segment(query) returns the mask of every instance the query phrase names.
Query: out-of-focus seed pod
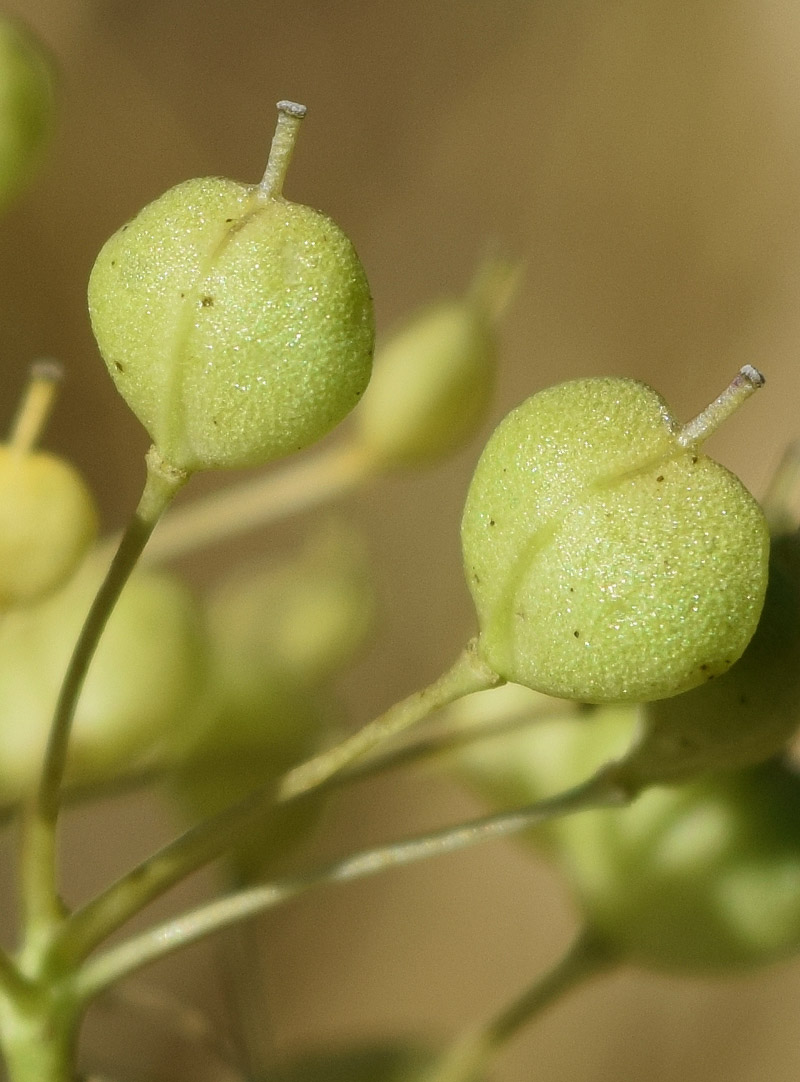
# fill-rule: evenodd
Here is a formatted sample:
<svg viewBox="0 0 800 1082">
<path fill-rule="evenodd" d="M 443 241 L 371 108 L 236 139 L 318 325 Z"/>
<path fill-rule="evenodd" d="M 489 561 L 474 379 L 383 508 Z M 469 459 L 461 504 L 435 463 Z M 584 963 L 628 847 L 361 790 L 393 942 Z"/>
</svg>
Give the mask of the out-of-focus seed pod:
<svg viewBox="0 0 800 1082">
<path fill-rule="evenodd" d="M 20 21 L 3 15 L 0 19 L 0 211 L 28 184 L 40 161 L 53 129 L 55 106 L 55 82 L 53 65 L 43 46 Z"/>
</svg>

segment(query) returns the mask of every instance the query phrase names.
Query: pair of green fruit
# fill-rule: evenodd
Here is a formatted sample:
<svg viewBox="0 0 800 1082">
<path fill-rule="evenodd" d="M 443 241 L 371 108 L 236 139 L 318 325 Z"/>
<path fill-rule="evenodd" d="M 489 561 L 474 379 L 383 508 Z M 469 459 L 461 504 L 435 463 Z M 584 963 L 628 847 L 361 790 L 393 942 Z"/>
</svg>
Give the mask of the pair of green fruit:
<svg viewBox="0 0 800 1082">
<path fill-rule="evenodd" d="M 480 652 L 499 675 L 554 694 L 596 702 L 653 699 L 681 692 L 728 668 L 742 653 L 756 626 L 766 587 L 768 540 L 762 512 L 737 479 L 698 450 L 720 417 L 683 427 L 674 422 L 660 396 L 635 380 L 581 380 L 539 393 L 509 416 L 494 435 L 479 463 L 467 502 L 462 530 L 467 573 L 481 623 Z M 255 187 L 217 178 L 186 182 L 164 194 L 109 240 L 97 259 L 88 287 L 92 323 L 101 352 L 119 389 L 147 428 L 163 461 L 178 471 L 259 464 L 299 449 L 323 435 L 353 408 L 370 379 L 374 319 L 366 277 L 352 245 L 327 217 L 283 198 L 281 187 L 303 108 L 283 101 L 265 179 Z M 750 369 L 739 378 L 740 389 L 759 385 L 759 375 Z"/>
</svg>

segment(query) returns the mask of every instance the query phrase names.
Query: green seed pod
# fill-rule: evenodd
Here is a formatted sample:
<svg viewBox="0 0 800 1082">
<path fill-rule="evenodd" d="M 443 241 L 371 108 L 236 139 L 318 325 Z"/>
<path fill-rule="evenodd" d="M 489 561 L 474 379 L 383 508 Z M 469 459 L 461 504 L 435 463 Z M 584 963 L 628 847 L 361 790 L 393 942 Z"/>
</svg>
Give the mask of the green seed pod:
<svg viewBox="0 0 800 1082">
<path fill-rule="evenodd" d="M 474 433 L 486 415 L 495 381 L 497 338 L 495 326 L 511 276 L 509 266 L 491 261 L 480 270 L 471 288 L 462 298 L 438 302 L 419 313 L 378 352 L 372 382 L 353 419 L 357 422 L 360 441 L 373 459 L 385 466 L 419 465 L 433 461 L 455 450 Z"/>
<path fill-rule="evenodd" d="M 54 73 L 52 63 L 39 42 L 19 21 L 3 16 L 0 20 L 0 210 L 4 208 L 28 183 L 39 162 L 52 131 L 55 105 Z"/>
<path fill-rule="evenodd" d="M 653 969 L 698 974 L 766 964 L 800 951 L 800 779 L 794 772 L 774 761 L 743 771 L 733 771 L 680 786 L 650 788 L 626 808 L 583 811 L 536 827 L 525 836 L 567 876 L 585 921 L 628 961 Z M 498 810 L 543 800 L 576 785 L 610 761 L 625 755 L 634 735 L 641 706 L 613 705 L 565 716 L 535 720 L 456 750 L 447 757 L 453 771 Z"/>
<path fill-rule="evenodd" d="M 629 809 L 585 813 L 563 822 L 561 863 L 573 884 L 580 905 L 591 925 L 614 945 L 628 961 L 655 969 L 691 973 L 713 972 L 764 965 L 800 951 L 800 780 L 795 773 L 773 760 L 747 771 L 727 773 L 680 787 L 648 789 Z"/>
<path fill-rule="evenodd" d="M 673 420 L 663 399 L 652 389 L 634 380 L 607 378 L 577 380 L 539 392 L 507 416 L 491 438 L 479 462 L 467 498 L 462 527 L 465 568 L 480 623 L 479 651 L 498 675 L 552 695 L 590 702 L 645 701 L 674 695 L 726 670 L 743 652 L 757 625 L 767 581 L 768 531 L 761 509 L 735 476 L 699 452 L 699 444 L 739 402 L 764 381 L 749 367 L 694 422 L 682 427 Z"/>
<path fill-rule="evenodd" d="M 49 415 L 61 377 L 61 368 L 54 362 L 43 361 L 32 365 L 29 381 L 15 418 L 8 443 L 0 446 L 0 611 L 41 600 L 65 583 L 77 568 L 93 541 L 97 530 L 97 515 L 93 499 L 84 481 L 73 467 L 58 457 L 34 449 Z"/>
<path fill-rule="evenodd" d="M 97 516 L 93 499 L 82 478 L 72 466 L 59 458 L 43 452 L 21 453 L 7 446 L 0 446 L 0 610 L 28 604 L 42 599 L 63 584 L 75 570 L 94 539 L 97 528 Z"/>
<path fill-rule="evenodd" d="M 763 611 L 754 636 L 739 661 L 727 673 L 684 694 L 643 706 L 641 736 L 627 759 L 622 778 L 636 789 L 645 784 L 686 780 L 704 772 L 743 767 L 771 757 L 787 744 L 800 724 L 800 536 L 795 532 L 772 539 L 769 566 L 769 579 Z"/>
<path fill-rule="evenodd" d="M 176 579 L 163 573 L 136 572 L 128 583 L 108 623 L 93 660 L 77 707 L 70 745 L 69 780 L 77 784 L 107 779 L 123 768 L 187 739 L 187 731 L 205 721 L 207 672 L 205 639 L 197 608 L 190 594 Z M 89 560 L 63 590 L 41 604 L 7 613 L 0 626 L 0 791 L 6 799 L 21 796 L 35 784 L 61 682 L 76 639 L 105 569 L 95 560 Z"/>
<path fill-rule="evenodd" d="M 173 468 L 184 471 L 257 465 L 299 450 L 323 436 L 353 408 L 369 381 L 374 333 L 372 304 L 366 276 L 350 241 L 330 219 L 311 208 L 286 201 L 280 190 L 304 107 L 279 102 L 279 123 L 263 182 L 254 186 L 219 178 L 192 179 L 168 191 L 110 238 L 99 254 L 89 281 L 89 306 L 93 329 L 103 358 L 119 390 L 148 431 L 163 459 Z"/>
</svg>

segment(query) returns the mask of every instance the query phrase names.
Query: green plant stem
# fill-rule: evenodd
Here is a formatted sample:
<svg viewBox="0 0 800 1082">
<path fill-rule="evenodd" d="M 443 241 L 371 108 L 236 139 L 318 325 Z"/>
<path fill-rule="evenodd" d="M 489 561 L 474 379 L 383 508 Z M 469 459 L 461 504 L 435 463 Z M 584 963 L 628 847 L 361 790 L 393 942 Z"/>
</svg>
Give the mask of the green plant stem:
<svg viewBox="0 0 800 1082">
<path fill-rule="evenodd" d="M 361 448 L 351 443 L 333 447 L 293 463 L 281 470 L 260 475 L 175 508 L 165 518 L 145 555 L 147 562 L 165 561 L 320 505 L 344 494 L 375 475 L 376 465 Z"/>
<path fill-rule="evenodd" d="M 424 1073 L 419 1082 L 475 1082 L 484 1076 L 495 1054 L 522 1028 L 531 1022 L 563 996 L 588 980 L 613 967 L 620 961 L 618 954 L 590 929 L 585 929 L 554 967 L 534 982 L 485 1024 L 460 1036 L 429 1070 Z"/>
<path fill-rule="evenodd" d="M 382 715 L 334 747 L 290 770 L 283 778 L 278 788 L 278 799 L 284 802 L 316 788 L 345 767 L 385 741 L 402 733 L 434 711 L 471 693 L 498 686 L 505 681 L 490 669 L 477 652 L 477 640 L 472 640 L 451 668 L 433 683 L 396 704 Z"/>
<path fill-rule="evenodd" d="M 599 807 L 618 807 L 629 802 L 633 794 L 618 786 L 613 763 L 576 787 L 556 796 L 514 811 L 492 815 L 416 837 L 366 850 L 297 877 L 235 892 L 138 935 L 86 962 L 76 977 L 76 993 L 86 1004 L 98 994 L 135 971 L 213 933 L 271 909 L 321 885 L 352 881 L 423 860 L 462 850 L 483 841 L 515 834 L 558 816 Z"/>
<path fill-rule="evenodd" d="M 63 963 L 73 965 L 89 954 L 94 948 L 147 904 L 179 882 L 223 853 L 242 836 L 245 830 L 278 803 L 294 801 L 328 783 L 358 756 L 367 752 L 381 740 L 398 733 L 437 709 L 467 694 L 496 685 L 501 680 L 480 660 L 471 642 L 449 670 L 430 685 L 397 704 L 355 734 L 321 756 L 311 760 L 285 775 L 277 787 L 270 785 L 249 795 L 232 807 L 201 823 L 143 862 L 71 916 L 63 928 L 57 949 Z"/>
<path fill-rule="evenodd" d="M 57 888 L 56 832 L 61 799 L 61 788 L 67 761 L 70 733 L 76 705 L 91 661 L 107 621 L 159 517 L 186 479 L 186 475 L 169 469 L 151 448 L 147 461 L 147 478 L 142 496 L 83 625 L 63 681 L 52 721 L 38 787 L 33 799 L 24 810 L 20 877 L 26 934 L 28 946 L 62 920 L 64 915 Z"/>
</svg>

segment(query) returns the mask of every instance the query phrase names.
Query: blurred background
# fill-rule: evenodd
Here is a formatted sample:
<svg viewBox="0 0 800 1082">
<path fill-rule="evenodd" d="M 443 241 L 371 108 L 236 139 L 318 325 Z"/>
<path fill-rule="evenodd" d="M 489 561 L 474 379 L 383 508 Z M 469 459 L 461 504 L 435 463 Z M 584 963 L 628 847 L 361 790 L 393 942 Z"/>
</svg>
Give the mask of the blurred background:
<svg viewBox="0 0 800 1082">
<path fill-rule="evenodd" d="M 800 8 L 786 0 L 700 0 L 681 6 L 666 0 L 425 0 L 282 4 L 263 0 L 13 0 L 3 10 L 22 16 L 50 46 L 60 69 L 60 119 L 56 142 L 35 185 L 0 223 L 0 364 L 3 370 L 2 420 L 9 420 L 30 358 L 51 353 L 66 363 L 69 377 L 46 442 L 75 459 L 99 494 L 106 530 L 119 528 L 139 497 L 147 439 L 111 386 L 90 335 L 84 288 L 94 257 L 108 235 L 147 202 L 181 179 L 214 173 L 257 182 L 263 170 L 278 98 L 294 98 L 310 107 L 285 193 L 328 212 L 352 237 L 370 276 L 381 335 L 423 301 L 461 290 L 490 243 L 525 261 L 525 278 L 506 319 L 498 394 L 483 436 L 438 468 L 394 478 L 348 499 L 344 510 L 366 535 L 378 577 L 379 615 L 375 641 L 341 683 L 351 725 L 360 723 L 442 672 L 475 629 L 460 563 L 458 523 L 471 470 L 487 433 L 511 406 L 549 382 L 592 374 L 631 375 L 655 384 L 684 420 L 696 414 L 746 361 L 764 369 L 768 387 L 713 439 L 710 450 L 760 493 L 787 439 L 800 435 L 800 363 Z M 276 1057 L 328 1042 L 411 1035 L 437 1042 L 494 1009 L 562 953 L 576 928 L 568 898 L 553 875 L 506 843 L 307 897 L 256 925 L 266 951 L 261 1036 Z M 569 997 L 512 1045 L 496 1067 L 497 1082 L 648 1079 L 795 1080 L 799 1069 L 800 963 L 729 981 L 678 980 L 626 971 Z M 364 786 L 330 811 L 315 853 L 336 853 L 477 814 L 480 806 L 445 780 L 410 773 Z M 158 800 L 139 796 L 74 813 L 66 826 L 65 878 L 70 899 L 79 899 L 174 834 L 175 822 Z M 87 1061 L 123 1080 L 215 1077 L 203 1049 L 171 1033 L 161 1017 L 108 1006 L 95 1011 L 85 1031 Z M 228 975 L 217 948 L 203 946 L 147 971 L 146 979 L 218 1019 L 224 1017 Z M 235 555 L 291 548 L 307 529 L 303 519 L 237 543 Z M 181 563 L 182 573 L 200 587 L 229 562 L 232 548 L 218 547 Z M 210 873 L 152 909 L 148 921 L 212 890 Z M 230 479 L 193 480 L 187 499 Z"/>
</svg>

